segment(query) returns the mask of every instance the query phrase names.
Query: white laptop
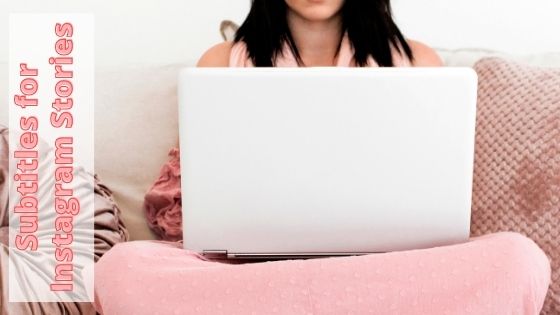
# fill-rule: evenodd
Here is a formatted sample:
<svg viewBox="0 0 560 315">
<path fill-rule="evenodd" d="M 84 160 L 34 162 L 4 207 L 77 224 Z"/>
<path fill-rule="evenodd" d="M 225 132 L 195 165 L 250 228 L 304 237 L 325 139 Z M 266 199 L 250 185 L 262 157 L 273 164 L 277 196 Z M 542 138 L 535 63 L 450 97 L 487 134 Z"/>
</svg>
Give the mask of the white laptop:
<svg viewBox="0 0 560 315">
<path fill-rule="evenodd" d="M 250 69 L 220 68 L 187 68 L 180 73 L 179 82 L 181 173 L 184 247 L 212 258 L 240 258 L 265 259 L 354 255 L 434 247 L 466 241 L 469 236 L 477 93 L 477 76 L 473 70 L 462 68 L 263 68 Z"/>
</svg>

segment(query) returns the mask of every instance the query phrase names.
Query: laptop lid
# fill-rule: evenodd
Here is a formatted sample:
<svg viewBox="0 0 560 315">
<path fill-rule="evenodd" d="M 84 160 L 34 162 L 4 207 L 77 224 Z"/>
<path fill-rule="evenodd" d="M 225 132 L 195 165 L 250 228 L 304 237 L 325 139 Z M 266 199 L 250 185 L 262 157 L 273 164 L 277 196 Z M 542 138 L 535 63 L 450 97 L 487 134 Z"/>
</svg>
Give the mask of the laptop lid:
<svg viewBox="0 0 560 315">
<path fill-rule="evenodd" d="M 187 68 L 179 74 L 181 173 L 184 239 L 185 248 L 208 255 L 243 258 L 280 258 L 361 254 L 430 247 L 465 241 L 469 236 L 476 111 L 477 77 L 473 69 L 457 68 L 271 68 L 240 69 L 227 68 Z"/>
</svg>

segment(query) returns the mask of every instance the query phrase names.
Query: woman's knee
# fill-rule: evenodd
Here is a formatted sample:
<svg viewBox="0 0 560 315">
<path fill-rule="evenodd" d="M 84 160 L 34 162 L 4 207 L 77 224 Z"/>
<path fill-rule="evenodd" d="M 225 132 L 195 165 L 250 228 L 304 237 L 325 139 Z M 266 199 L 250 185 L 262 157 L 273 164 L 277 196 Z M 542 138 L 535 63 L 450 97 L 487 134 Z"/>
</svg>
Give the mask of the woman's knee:
<svg viewBox="0 0 560 315">
<path fill-rule="evenodd" d="M 131 255 L 136 255 L 141 242 L 131 241 L 133 242 L 125 242 L 116 244 L 104 257 L 113 256 L 118 256 L 124 258 Z"/>
<path fill-rule="evenodd" d="M 521 265 L 518 267 L 524 267 L 529 270 L 540 271 L 544 272 L 543 277 L 547 279 L 550 275 L 550 262 L 547 256 L 541 248 L 531 239 L 521 234 L 512 232 L 505 232 L 497 234 L 500 239 L 500 244 L 499 244 L 503 251 L 511 257 L 510 261 Z"/>
<path fill-rule="evenodd" d="M 96 270 L 102 270 L 106 268 L 113 270 L 117 270 L 125 266 L 129 265 L 130 262 L 138 261 L 142 258 L 141 256 L 146 251 L 143 249 L 145 246 L 142 241 L 135 241 L 131 242 L 125 242 L 117 244 L 106 253 L 100 259 L 96 265 Z"/>
<path fill-rule="evenodd" d="M 495 235 L 499 241 L 499 249 L 504 253 L 502 265 L 505 266 L 507 273 L 517 285 L 519 288 L 523 288 L 527 297 L 533 302 L 542 305 L 549 287 L 551 274 L 551 267 L 549 259 L 542 249 L 531 239 L 519 233 L 506 232 Z"/>
</svg>

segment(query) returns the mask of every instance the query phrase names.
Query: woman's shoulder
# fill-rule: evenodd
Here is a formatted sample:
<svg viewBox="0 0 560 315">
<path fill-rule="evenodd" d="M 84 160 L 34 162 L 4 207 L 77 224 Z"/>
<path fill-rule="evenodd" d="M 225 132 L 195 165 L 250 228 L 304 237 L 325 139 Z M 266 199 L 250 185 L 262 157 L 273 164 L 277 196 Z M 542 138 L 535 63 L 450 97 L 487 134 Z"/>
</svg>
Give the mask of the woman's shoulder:
<svg viewBox="0 0 560 315">
<path fill-rule="evenodd" d="M 197 63 L 197 67 L 229 67 L 231 63 L 233 55 L 240 55 L 239 57 L 245 60 L 247 56 L 241 44 L 230 41 L 226 41 L 213 46 L 204 53 Z M 415 40 L 407 40 L 414 57 L 413 66 L 420 67 L 432 67 L 443 66 L 443 61 L 434 49 L 423 43 Z"/>
<path fill-rule="evenodd" d="M 197 67 L 228 67 L 230 63 L 230 58 L 234 43 L 230 41 L 226 41 L 213 46 L 204 53 L 197 63 Z"/>
<path fill-rule="evenodd" d="M 414 58 L 413 62 L 413 66 L 420 67 L 438 67 L 444 65 L 442 60 L 434 49 L 421 42 L 414 40 L 407 40 L 408 43 L 412 51 Z"/>
</svg>

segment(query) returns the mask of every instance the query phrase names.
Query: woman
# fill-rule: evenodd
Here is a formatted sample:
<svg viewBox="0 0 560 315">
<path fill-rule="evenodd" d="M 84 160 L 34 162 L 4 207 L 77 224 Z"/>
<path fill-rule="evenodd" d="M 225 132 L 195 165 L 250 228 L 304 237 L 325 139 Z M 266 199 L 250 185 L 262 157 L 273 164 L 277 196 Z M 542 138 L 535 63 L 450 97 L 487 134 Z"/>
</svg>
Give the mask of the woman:
<svg viewBox="0 0 560 315">
<path fill-rule="evenodd" d="M 375 60 L 368 65 L 392 66 L 397 65 L 428 66 L 441 66 L 442 62 L 434 50 L 419 42 L 405 39 L 392 19 L 389 0 L 365 1 L 321 0 L 314 1 L 310 0 L 260 1 L 253 1 L 249 15 L 237 33 L 235 42 L 225 42 L 212 47 L 203 55 L 198 64 L 199 67 L 219 67 L 255 65 L 260 66 L 278 66 L 287 64 L 293 66 L 367 66 L 368 57 Z M 353 60 L 343 58 L 354 56 Z M 343 60 L 349 64 L 342 63 Z"/>
<path fill-rule="evenodd" d="M 182 250 L 179 243 L 134 242 L 118 245 L 101 259 L 96 268 L 96 298 L 98 311 L 105 314 L 187 314 L 192 313 L 215 314 L 344 314 L 348 313 L 405 314 L 538 314 L 545 298 L 550 276 L 550 265 L 544 253 L 530 240 L 518 234 L 500 233 L 474 239 L 464 244 L 430 249 L 353 257 L 234 265 L 208 261 L 198 255 Z M 201 67 L 299 66 L 442 66 L 442 61 L 432 49 L 416 41 L 406 40 L 392 20 L 389 0 L 253 0 L 251 11 L 232 42 L 222 43 L 208 50 L 197 64 Z M 168 174 L 179 174 L 176 160 L 167 166 Z M 177 188 L 166 179 L 158 187 Z"/>
</svg>

